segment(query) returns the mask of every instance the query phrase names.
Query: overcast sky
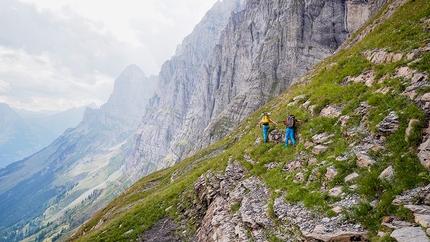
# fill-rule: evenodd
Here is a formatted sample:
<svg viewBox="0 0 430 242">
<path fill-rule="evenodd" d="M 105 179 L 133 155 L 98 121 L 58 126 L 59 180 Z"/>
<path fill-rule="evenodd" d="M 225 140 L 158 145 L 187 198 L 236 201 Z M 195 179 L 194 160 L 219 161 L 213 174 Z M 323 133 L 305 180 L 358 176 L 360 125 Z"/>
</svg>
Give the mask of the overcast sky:
<svg viewBox="0 0 430 242">
<path fill-rule="evenodd" d="M 193 28 L 217 0 L 123 0 L 119 1 L 81 0 L 0 0 L 0 101 L 8 104 L 13 107 L 29 110 L 64 110 L 85 105 L 94 102 L 100 105 L 106 102 L 113 88 L 113 82 L 128 65 L 137 64 L 147 76 L 157 75 L 162 64 L 174 54 L 176 47 L 186 35 L 190 34 Z"/>
</svg>

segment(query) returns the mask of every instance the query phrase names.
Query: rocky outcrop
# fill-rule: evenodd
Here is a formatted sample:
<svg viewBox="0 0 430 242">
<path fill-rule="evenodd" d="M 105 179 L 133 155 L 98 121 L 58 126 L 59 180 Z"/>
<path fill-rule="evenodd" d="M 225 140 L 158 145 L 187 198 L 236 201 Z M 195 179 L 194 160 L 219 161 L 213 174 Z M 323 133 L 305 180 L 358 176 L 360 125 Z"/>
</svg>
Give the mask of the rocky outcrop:
<svg viewBox="0 0 430 242">
<path fill-rule="evenodd" d="M 268 207 L 270 196 L 270 191 L 263 182 L 255 177 L 246 178 L 245 170 L 236 162 L 229 161 L 224 174 L 215 174 L 208 172 L 200 177 L 194 186 L 195 196 L 199 199 L 193 203 L 198 212 L 190 212 L 186 214 L 201 214 L 201 223 L 192 240 L 193 241 L 268 241 L 267 231 L 272 231 L 277 238 L 283 241 L 300 241 L 304 238 L 308 241 L 366 241 L 368 232 L 363 230 L 360 225 L 346 223 L 343 215 L 339 212 L 338 216 L 330 218 L 318 216 L 318 212 L 306 209 L 303 205 L 298 204 L 294 205 L 287 202 L 281 197 L 276 198 L 273 205 L 274 216 L 278 221 L 276 225 L 273 220 L 268 214 Z M 357 203 L 358 199 L 353 197 L 347 197 L 336 205 L 336 211 L 341 211 L 343 206 L 347 207 Z M 290 172 L 302 168 L 299 161 L 292 161 L 286 164 L 285 172 Z M 300 234 L 294 229 L 299 228 Z M 296 163 L 296 168 L 291 167 Z"/>
<path fill-rule="evenodd" d="M 216 175 L 215 177 L 210 174 L 203 175 L 195 185 L 195 194 L 200 200 L 207 209 L 203 218 L 200 226 L 195 235 L 195 241 L 265 241 L 264 229 L 268 228 L 272 224 L 272 220 L 268 216 L 268 201 L 270 193 L 262 181 L 254 177 L 244 179 L 244 169 L 237 163 L 230 162 L 225 171 L 225 175 Z"/>
<path fill-rule="evenodd" d="M 403 221 L 398 221 L 391 219 L 381 224 L 393 230 L 390 236 L 400 242 L 418 241 L 422 242 L 426 242 L 430 241 L 430 238 L 426 235 L 429 235 L 430 227 L 430 206 L 428 206 L 430 203 L 430 185 L 423 187 L 419 187 L 414 189 L 405 191 L 401 194 L 397 196 L 395 200 L 392 202 L 394 205 L 403 206 L 407 209 L 414 213 L 414 218 L 417 225 L 407 222 Z"/>
</svg>

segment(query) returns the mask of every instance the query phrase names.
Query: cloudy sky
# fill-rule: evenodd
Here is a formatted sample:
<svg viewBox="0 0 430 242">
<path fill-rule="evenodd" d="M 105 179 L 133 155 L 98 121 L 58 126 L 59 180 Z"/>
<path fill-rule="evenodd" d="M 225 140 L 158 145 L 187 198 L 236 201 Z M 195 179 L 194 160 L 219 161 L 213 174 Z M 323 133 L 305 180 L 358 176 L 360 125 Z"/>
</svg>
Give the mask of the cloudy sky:
<svg viewBox="0 0 430 242">
<path fill-rule="evenodd" d="M 64 110 L 85 105 L 94 102 L 100 105 L 106 102 L 113 88 L 114 79 L 130 64 L 137 64 L 147 76 L 157 75 L 162 63 L 174 55 L 176 47 L 201 19 L 217 0 L 146 0 L 142 1 L 130 0 L 113 1 L 91 0 L 0 0 L 0 101 L 16 108 L 35 111 L 42 110 Z"/>
</svg>

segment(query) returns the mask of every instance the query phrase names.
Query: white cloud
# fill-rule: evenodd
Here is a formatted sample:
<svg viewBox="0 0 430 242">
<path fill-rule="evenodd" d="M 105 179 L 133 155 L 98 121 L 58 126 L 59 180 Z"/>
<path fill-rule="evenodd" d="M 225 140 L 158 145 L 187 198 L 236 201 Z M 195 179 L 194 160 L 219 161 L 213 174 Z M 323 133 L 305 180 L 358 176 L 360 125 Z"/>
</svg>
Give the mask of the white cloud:
<svg viewBox="0 0 430 242">
<path fill-rule="evenodd" d="M 10 90 L 10 84 L 4 81 L 0 80 L 0 94 L 5 93 Z"/>
<path fill-rule="evenodd" d="M 157 75 L 161 65 L 173 55 L 176 47 L 217 0 L 150 0 L 140 1 L 124 0 L 120 1 L 80 0 L 9 0 L 0 2 L 0 94 L 0 102 L 5 102 L 14 107 L 35 110 L 47 109 L 54 110 L 61 110 L 94 102 L 101 104 L 105 102 L 112 91 L 114 79 L 130 64 L 136 63 L 148 75 Z"/>
</svg>

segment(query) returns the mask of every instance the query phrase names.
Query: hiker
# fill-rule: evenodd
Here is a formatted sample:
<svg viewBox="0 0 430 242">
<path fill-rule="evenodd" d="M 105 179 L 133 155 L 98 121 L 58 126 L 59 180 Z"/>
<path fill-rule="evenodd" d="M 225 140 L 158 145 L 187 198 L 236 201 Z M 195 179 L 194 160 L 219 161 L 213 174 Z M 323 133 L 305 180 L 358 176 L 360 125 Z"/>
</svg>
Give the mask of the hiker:
<svg viewBox="0 0 430 242">
<path fill-rule="evenodd" d="M 294 115 L 290 115 L 287 120 L 284 120 L 283 122 L 286 127 L 285 147 L 288 147 L 288 139 L 291 139 L 292 144 L 295 145 L 296 143 L 294 136 L 296 124 L 296 122 L 300 122 L 298 123 L 301 124 L 301 121 L 296 119 Z"/>
<path fill-rule="evenodd" d="M 270 113 L 265 112 L 264 111 L 263 116 L 262 120 L 259 123 L 260 129 L 262 126 L 264 142 L 267 142 L 268 140 L 268 131 L 270 127 L 269 125 L 270 123 L 274 123 L 277 127 L 279 125 L 270 118 Z"/>
</svg>

